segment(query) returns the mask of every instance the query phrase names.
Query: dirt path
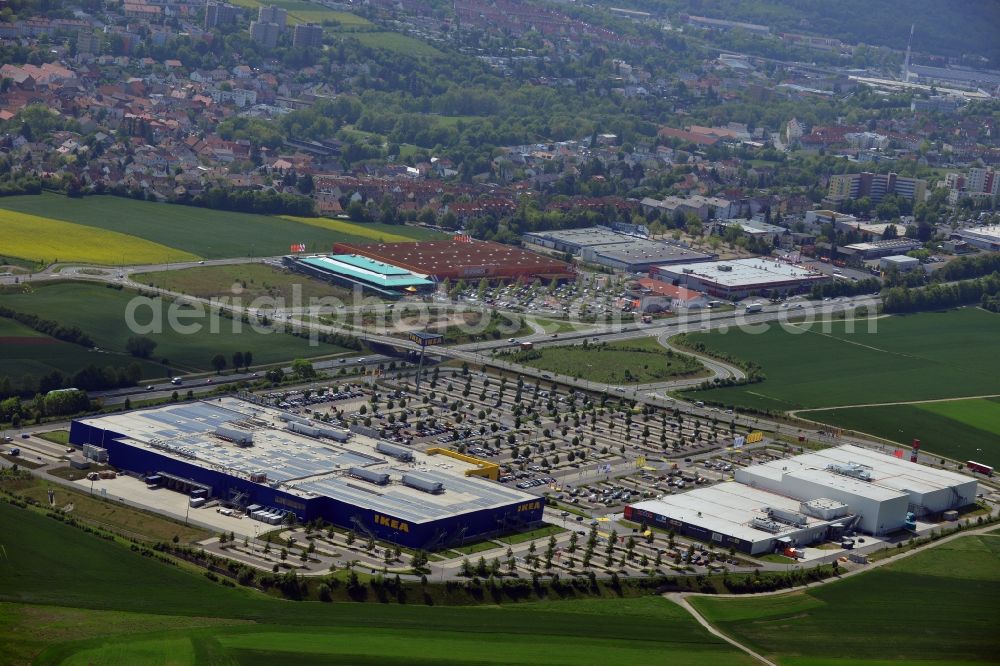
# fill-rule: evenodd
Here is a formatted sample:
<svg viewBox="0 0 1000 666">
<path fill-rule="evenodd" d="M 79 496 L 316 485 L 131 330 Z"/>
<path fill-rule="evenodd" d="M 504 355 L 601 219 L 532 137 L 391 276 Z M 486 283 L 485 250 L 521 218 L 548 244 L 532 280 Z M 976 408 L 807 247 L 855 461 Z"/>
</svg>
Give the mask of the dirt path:
<svg viewBox="0 0 1000 666">
<path fill-rule="evenodd" d="M 985 399 L 1000 397 L 1000 394 L 989 394 L 982 395 L 920 400 L 877 403 L 859 404 L 801 409 L 788 412 L 789 415 L 795 416 L 802 413 L 842 409 L 876 407 L 900 405 L 907 405 L 933 403 L 958 401 L 962 400 Z"/>
<path fill-rule="evenodd" d="M 781 595 L 793 593 L 839 581 L 849 577 L 865 573 L 896 562 L 928 549 L 936 547 L 965 536 L 1000 536 L 987 534 L 996 529 L 996 524 L 991 524 L 978 528 L 954 533 L 933 542 L 916 547 L 898 555 L 885 558 L 839 575 L 792 588 L 749 594 L 709 594 L 694 592 L 678 592 L 664 593 L 664 597 L 678 604 L 711 633 L 763 663 L 769 666 L 777 666 L 777 664 L 728 636 L 709 622 L 688 602 L 688 597 L 703 596 L 715 598 L 746 598 Z"/>
<path fill-rule="evenodd" d="M 702 626 L 710 633 L 749 655 L 756 660 L 768 666 L 778 666 L 778 665 L 745 645 L 731 638 L 717 629 L 710 623 L 692 606 L 688 602 L 683 593 L 667 593 L 665 596 L 685 610 Z"/>
</svg>

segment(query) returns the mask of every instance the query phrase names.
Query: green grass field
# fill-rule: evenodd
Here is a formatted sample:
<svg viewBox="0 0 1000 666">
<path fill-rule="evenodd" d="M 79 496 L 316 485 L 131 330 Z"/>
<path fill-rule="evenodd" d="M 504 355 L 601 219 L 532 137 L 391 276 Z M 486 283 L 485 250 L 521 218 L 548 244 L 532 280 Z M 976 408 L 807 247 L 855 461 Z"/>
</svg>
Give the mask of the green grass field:
<svg viewBox="0 0 1000 666">
<path fill-rule="evenodd" d="M 741 332 L 694 334 L 691 339 L 705 343 L 706 348 L 760 363 L 767 379 L 757 384 L 689 393 L 690 398 L 716 401 L 722 404 L 777 411 L 995 394 L 1000 386 L 1000 315 L 969 307 L 945 312 L 890 317 L 877 320 L 877 333 L 868 334 L 861 323 L 857 333 L 846 333 L 844 322 L 834 322 L 830 334 L 823 333 L 818 325 L 808 332 L 793 334 L 775 326 L 759 336 Z"/>
<path fill-rule="evenodd" d="M 277 332 L 257 332 L 244 323 L 240 332 L 234 330 L 235 321 L 219 317 L 216 331 L 212 330 L 211 318 L 205 309 L 205 317 L 183 318 L 184 313 L 198 313 L 195 308 L 179 308 L 179 323 L 185 325 L 201 324 L 200 332 L 186 334 L 170 325 L 170 303 L 158 298 L 142 301 L 150 305 L 136 308 L 135 321 L 147 325 L 154 321 L 152 312 L 162 313 L 160 332 L 142 333 L 158 343 L 152 357 L 159 362 L 166 357 L 171 368 L 189 371 L 206 371 L 211 369 L 210 359 L 219 352 L 230 359 L 234 351 L 251 351 L 257 365 L 335 354 L 346 351 L 340 347 L 320 343 L 313 345 L 308 340 Z M 134 360 L 124 353 L 127 339 L 136 334 L 126 325 L 126 309 L 137 293 L 81 283 L 59 283 L 38 288 L 28 293 L 9 293 L 0 295 L 0 303 L 17 311 L 34 314 L 46 319 L 72 322 L 90 335 L 102 352 L 94 353 L 74 345 L 72 360 L 82 366 L 92 362 L 99 366 L 123 360 L 126 365 Z M 164 376 L 165 368 L 146 363 L 145 376 Z M 21 353 L 14 349 L 11 360 L 18 364 Z M 1 354 L 10 353 L 9 346 L 4 345 Z"/>
<path fill-rule="evenodd" d="M 81 346 L 43 335 L 13 320 L 0 317 L 0 377 L 5 376 L 17 381 L 26 376 L 37 378 L 56 370 L 66 375 L 71 375 L 92 363 L 100 367 L 112 366 L 116 368 L 124 368 L 137 361 L 146 376 L 160 376 L 164 373 L 159 365 L 146 361 L 141 361 L 127 355 L 95 352 Z M 0 296 L 0 303 L 5 302 Z"/>
<path fill-rule="evenodd" d="M 34 513 L 0 502 L 0 521 L 6 557 L 0 566 L 0 603 L 0 634 L 0 644 L 6 645 L 4 658 L 15 662 L 113 664 L 132 663 L 211 664 L 340 663 L 363 664 L 614 664 L 751 664 L 744 656 L 704 631 L 679 607 L 659 597 L 520 604 L 510 607 L 451 607 L 415 605 L 349 604 L 281 601 L 247 589 L 222 587 L 185 568 L 168 566 Z"/>
<path fill-rule="evenodd" d="M 409 57 L 416 56 L 434 57 L 442 55 L 438 49 L 427 43 L 409 36 L 394 32 L 359 32 L 351 35 L 366 46 L 399 53 Z"/>
<path fill-rule="evenodd" d="M 364 18 L 350 13 L 333 10 L 318 4 L 308 2 L 304 0 L 268 0 L 264 2 L 260 0 L 234 0 L 233 4 L 254 10 L 265 5 L 283 7 L 288 13 L 289 23 L 293 24 L 314 22 L 319 23 L 328 20 L 334 20 L 341 24 L 343 28 L 348 29 L 367 28 L 372 26 L 371 22 Z"/>
<path fill-rule="evenodd" d="M 307 305 L 311 298 L 337 297 L 350 304 L 351 291 L 302 274 L 294 273 L 259 263 L 234 265 L 202 266 L 178 270 L 143 273 L 132 276 L 136 282 L 203 298 L 215 298 L 239 296 L 244 304 L 249 306 L 255 299 L 266 299 L 259 302 L 262 307 L 273 306 L 269 299 L 281 300 L 290 306 L 296 297 L 296 286 L 303 305 Z"/>
<path fill-rule="evenodd" d="M 1000 398 L 972 399 L 916 404 L 809 411 L 800 413 L 802 417 L 816 420 L 843 428 L 864 432 L 904 444 L 920 438 L 924 450 L 962 461 L 973 460 L 996 467 L 1000 465 Z"/>
<path fill-rule="evenodd" d="M 946 664 L 994 663 L 1000 648 L 1000 616 L 996 611 L 1000 604 L 1000 539 L 989 536 L 968 536 L 923 552 L 877 570 L 804 592 L 745 599 L 692 598 L 697 609 L 726 633 L 781 664 L 798 665 L 883 664 L 893 663 Z"/>
<path fill-rule="evenodd" d="M 670 352 L 657 343 L 655 337 L 603 345 L 551 347 L 521 352 L 514 355 L 513 360 L 539 369 L 608 384 L 647 383 L 685 376 L 695 376 L 704 368 L 695 358 Z"/>
<path fill-rule="evenodd" d="M 35 196 L 16 196 L 3 198 L 0 202 L 0 211 L 9 210 L 83 225 L 82 233 L 94 228 L 126 234 L 179 251 L 176 257 L 130 256 L 128 246 L 100 245 L 100 263 L 113 265 L 120 264 L 154 263 L 195 258 L 223 258 L 245 256 L 270 256 L 287 254 L 291 243 L 305 243 L 309 252 L 328 250 L 333 242 L 371 243 L 369 235 L 359 235 L 278 217 L 212 210 L 203 208 L 141 201 L 110 196 L 92 196 L 81 199 L 70 199 L 50 192 Z M 399 234 L 405 234 L 408 227 L 400 227 Z M 4 248 L 4 254 L 15 254 Z"/>
</svg>

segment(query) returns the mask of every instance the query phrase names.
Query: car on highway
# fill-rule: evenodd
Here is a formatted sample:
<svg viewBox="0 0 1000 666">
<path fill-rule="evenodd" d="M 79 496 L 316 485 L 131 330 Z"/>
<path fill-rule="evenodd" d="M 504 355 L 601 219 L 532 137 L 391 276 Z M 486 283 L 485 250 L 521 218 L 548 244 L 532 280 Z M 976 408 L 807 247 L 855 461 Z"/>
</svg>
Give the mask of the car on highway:
<svg viewBox="0 0 1000 666">
<path fill-rule="evenodd" d="M 146 391 L 152 391 L 154 388 L 154 386 L 152 385 L 147 385 L 145 388 Z"/>
</svg>

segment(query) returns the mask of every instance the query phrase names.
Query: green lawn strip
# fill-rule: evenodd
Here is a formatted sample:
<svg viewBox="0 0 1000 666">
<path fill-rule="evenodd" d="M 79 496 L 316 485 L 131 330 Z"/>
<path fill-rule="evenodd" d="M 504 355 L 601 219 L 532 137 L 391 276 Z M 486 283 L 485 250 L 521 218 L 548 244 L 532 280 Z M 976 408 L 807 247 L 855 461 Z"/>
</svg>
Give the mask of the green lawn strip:
<svg viewBox="0 0 1000 666">
<path fill-rule="evenodd" d="M 454 546 L 449 550 L 465 555 L 469 555 L 499 548 L 500 544 L 490 541 L 480 541 L 471 544 L 460 546 Z"/>
<path fill-rule="evenodd" d="M 547 526 L 526 532 L 507 535 L 499 538 L 504 544 L 514 545 L 537 539 L 541 539 L 567 531 L 565 528 L 554 525 L 547 525 Z"/>
<path fill-rule="evenodd" d="M 36 436 L 51 442 L 63 445 L 69 445 L 69 430 L 55 430 L 36 434 Z"/>
<path fill-rule="evenodd" d="M 211 532 L 145 511 L 133 508 L 115 501 L 88 494 L 86 486 L 72 488 L 47 482 L 40 478 L 33 478 L 29 483 L 18 482 L 16 492 L 26 497 L 32 498 L 44 506 L 48 506 L 48 490 L 53 490 L 56 507 L 63 508 L 73 505 L 72 516 L 114 531 L 120 530 L 134 536 L 143 537 L 150 542 L 169 541 L 176 535 L 182 543 L 195 542 L 211 536 Z M 76 470 L 68 467 L 64 470 L 73 474 L 59 475 L 71 479 L 84 477 L 88 471 Z"/>
</svg>

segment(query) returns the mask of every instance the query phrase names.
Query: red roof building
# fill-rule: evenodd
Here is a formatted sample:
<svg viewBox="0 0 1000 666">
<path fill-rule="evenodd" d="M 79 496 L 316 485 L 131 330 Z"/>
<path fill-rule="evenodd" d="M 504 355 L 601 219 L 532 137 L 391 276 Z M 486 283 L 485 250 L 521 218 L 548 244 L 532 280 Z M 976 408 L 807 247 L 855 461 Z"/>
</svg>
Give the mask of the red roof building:
<svg viewBox="0 0 1000 666">
<path fill-rule="evenodd" d="M 449 279 L 480 279 L 512 281 L 521 278 L 528 280 L 572 279 L 576 276 L 570 264 L 519 248 L 494 242 L 471 239 L 463 240 L 453 240 L 396 243 L 366 244 L 336 243 L 333 247 L 334 254 L 355 254 L 396 266 L 421 274 L 432 275 L 438 280 Z"/>
</svg>

